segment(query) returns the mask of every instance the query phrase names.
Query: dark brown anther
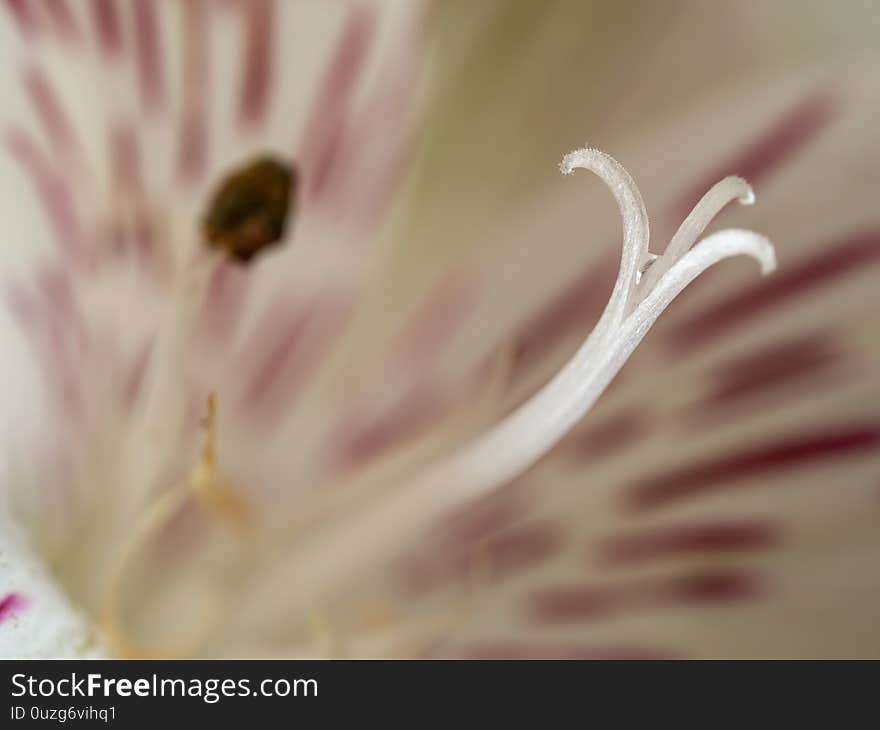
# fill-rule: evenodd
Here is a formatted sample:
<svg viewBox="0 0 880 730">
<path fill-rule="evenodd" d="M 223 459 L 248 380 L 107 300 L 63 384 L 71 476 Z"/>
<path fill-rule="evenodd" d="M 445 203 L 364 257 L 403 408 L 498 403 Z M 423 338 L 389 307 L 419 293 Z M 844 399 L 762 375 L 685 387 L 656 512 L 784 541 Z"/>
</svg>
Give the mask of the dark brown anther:
<svg viewBox="0 0 880 730">
<path fill-rule="evenodd" d="M 203 232 L 209 245 L 214 248 L 222 249 L 239 262 L 246 263 L 259 252 L 279 242 L 284 234 L 286 222 L 295 203 L 297 177 L 295 168 L 270 157 L 261 157 L 227 176 L 212 197 L 203 222 Z"/>
</svg>

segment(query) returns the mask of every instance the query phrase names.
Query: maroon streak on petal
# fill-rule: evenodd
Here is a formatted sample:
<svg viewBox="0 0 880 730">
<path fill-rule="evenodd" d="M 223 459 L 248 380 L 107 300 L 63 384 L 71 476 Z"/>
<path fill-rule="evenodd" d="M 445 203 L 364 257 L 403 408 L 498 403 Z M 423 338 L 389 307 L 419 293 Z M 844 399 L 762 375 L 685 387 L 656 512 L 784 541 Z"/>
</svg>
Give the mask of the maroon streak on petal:
<svg viewBox="0 0 880 730">
<path fill-rule="evenodd" d="M 851 273 L 861 267 L 880 260 L 880 230 L 869 230 L 821 247 L 821 251 L 799 264 L 790 264 L 772 276 L 744 289 L 739 289 L 737 293 L 684 321 L 670 333 L 672 348 L 693 348 L 705 343 L 789 300 L 805 294 L 815 288 Z"/>
<path fill-rule="evenodd" d="M 123 189 L 129 192 L 137 192 L 142 190 L 141 160 L 137 134 L 134 127 L 129 124 L 120 123 L 114 126 L 110 136 L 110 140 L 115 181 Z"/>
<path fill-rule="evenodd" d="M 244 31 L 246 33 L 244 63 L 242 71 L 240 94 L 239 119 L 244 124 L 256 124 L 261 122 L 266 114 L 272 80 L 274 47 L 275 36 L 273 30 L 276 12 L 273 0 L 258 0 L 241 7 L 246 16 Z"/>
<path fill-rule="evenodd" d="M 132 233 L 135 252 L 140 261 L 152 274 L 161 276 L 163 272 L 160 265 L 161 252 L 158 245 L 155 226 L 148 214 L 141 214 L 136 220 Z"/>
<path fill-rule="evenodd" d="M 70 272 L 63 264 L 47 266 L 28 279 L 28 284 L 36 284 L 36 288 L 27 287 L 11 279 L 4 291 L 7 302 L 16 318 L 24 325 L 45 325 L 48 320 L 63 322 L 65 333 L 72 339 L 83 341 L 86 337 L 86 326 L 73 289 Z"/>
<path fill-rule="evenodd" d="M 45 354 L 44 363 L 62 402 L 71 414 L 78 412 L 82 404 L 82 386 L 80 360 L 80 350 L 86 339 L 85 329 L 82 316 L 72 290 L 68 271 L 61 267 L 46 268 L 38 275 L 39 293 L 44 309 L 42 320 L 43 340 L 42 344 Z"/>
<path fill-rule="evenodd" d="M 345 213 L 357 227 L 372 231 L 382 218 L 400 184 L 414 152 L 415 138 L 413 127 L 415 90 L 422 65 L 415 37 L 420 33 L 421 21 L 416 21 L 404 34 L 383 64 L 372 84 L 362 107 L 348 123 L 343 159 L 356 161 L 348 170 L 340 195 L 347 199 Z"/>
<path fill-rule="evenodd" d="M 78 366 L 77 354 L 66 339 L 61 323 L 53 322 L 47 326 L 45 348 L 46 356 L 44 361 L 53 386 L 65 413 L 72 416 L 80 413 L 83 403 L 83 384 Z"/>
<path fill-rule="evenodd" d="M 485 545 L 485 552 L 478 557 L 484 561 L 488 580 L 492 580 L 507 577 L 540 563 L 557 554 L 564 543 L 564 531 L 559 524 L 545 523 L 533 523 L 508 530 L 489 539 Z"/>
<path fill-rule="evenodd" d="M 699 409 L 727 403 L 792 380 L 796 377 L 810 375 L 827 368 L 840 357 L 837 348 L 828 334 L 813 334 L 765 347 L 724 364 L 713 376 L 715 384 L 709 396 L 699 405 Z"/>
<path fill-rule="evenodd" d="M 39 197 L 58 244 L 75 262 L 82 253 L 82 236 L 73 201 L 72 192 L 65 180 L 51 169 L 50 164 L 28 137 L 17 131 L 13 131 L 7 135 L 6 141 L 15 159 L 21 164 L 32 183 Z"/>
<path fill-rule="evenodd" d="M 247 384 L 240 405 L 242 409 L 257 417 L 261 426 L 270 427 L 291 409 L 330 347 L 337 339 L 347 323 L 352 312 L 351 303 L 347 297 L 327 295 L 296 313 L 285 312 L 282 304 L 277 317 L 268 316 L 252 340 L 251 358 L 255 352 L 267 352 L 259 362 Z M 287 321 L 288 325 L 281 327 L 282 335 L 278 337 L 279 323 Z"/>
<path fill-rule="evenodd" d="M 315 314 L 315 304 L 297 308 L 278 305 L 272 315 L 265 317 L 246 348 L 248 357 L 252 357 L 259 353 L 265 353 L 259 358 L 257 366 L 251 369 L 251 375 L 245 384 L 241 405 L 249 410 L 259 408 L 278 381 L 300 345 L 307 326 Z"/>
<path fill-rule="evenodd" d="M 205 168 L 206 157 L 207 127 L 203 114 L 199 111 L 185 114 L 179 139 L 179 170 L 181 180 L 192 181 L 199 179 Z"/>
<path fill-rule="evenodd" d="M 434 288 L 399 336 L 396 348 L 403 362 L 413 368 L 421 368 L 427 365 L 442 352 L 474 305 L 477 292 L 473 282 L 460 271 L 456 271 L 444 277 Z"/>
<path fill-rule="evenodd" d="M 649 419 L 645 413 L 632 410 L 616 414 L 597 423 L 578 430 L 565 440 L 564 445 L 565 451 L 578 461 L 595 461 L 637 444 L 647 434 Z"/>
<path fill-rule="evenodd" d="M 465 506 L 452 511 L 435 522 L 416 549 L 405 554 L 399 562 L 401 576 L 406 588 L 419 592 L 431 583 L 424 578 L 438 572 L 438 566 L 463 557 L 469 566 L 473 566 L 473 557 L 478 546 L 483 545 L 491 538 L 522 523 L 528 515 L 529 503 L 526 497 L 527 482 L 516 480 L 505 485 L 497 492 L 473 501 Z"/>
<path fill-rule="evenodd" d="M 39 315 L 39 306 L 31 292 L 19 282 L 14 280 L 5 281 L 2 290 L 2 299 L 8 310 L 18 324 L 24 331 L 28 331 L 31 327 L 37 323 Z"/>
<path fill-rule="evenodd" d="M 283 367 L 283 372 L 275 387 L 271 389 L 270 398 L 253 402 L 261 408 L 260 418 L 265 427 L 270 427 L 292 409 L 326 355 L 331 346 L 335 343 L 349 321 L 353 310 L 347 297 L 329 298 L 318 304 L 316 313 L 308 324 L 300 347 L 297 347 Z"/>
<path fill-rule="evenodd" d="M 362 176 L 352 175 L 349 183 L 350 189 L 357 190 L 357 207 L 352 209 L 355 219 L 355 225 L 366 231 L 371 231 L 376 229 L 389 209 L 396 193 L 399 191 L 405 175 L 409 170 L 415 147 L 413 131 L 405 127 L 408 111 L 403 109 L 398 113 L 404 118 L 393 134 L 393 143 L 387 140 L 381 160 L 366 157 L 361 166 L 368 170 L 369 180 L 367 186 L 362 183 Z M 380 124 L 374 125 L 373 135 L 388 135 L 388 116 L 382 119 L 384 127 Z M 359 140 L 349 139 L 347 143 L 347 150 L 354 154 L 362 151 L 364 147 L 359 147 Z M 388 108 L 377 103 L 385 113 L 388 114 Z M 358 128 L 364 122 L 360 119 L 356 124 Z"/>
<path fill-rule="evenodd" d="M 4 622 L 24 610 L 27 606 L 27 600 L 19 593 L 12 592 L 5 595 L 0 601 L 0 623 Z"/>
<path fill-rule="evenodd" d="M 470 547 L 509 527 L 516 521 L 527 515 L 527 504 L 523 494 L 522 482 L 511 482 L 496 492 L 473 502 L 442 519 L 432 530 L 431 542 L 443 549 L 463 545 Z"/>
<path fill-rule="evenodd" d="M 706 553 L 728 552 L 772 547 L 780 542 L 781 526 L 768 520 L 740 520 L 721 522 L 705 522 L 650 529 L 613 536 L 603 540 L 594 548 L 603 562 L 614 565 L 625 565 Z"/>
<path fill-rule="evenodd" d="M 658 508 L 673 502 L 719 490 L 749 486 L 748 479 L 802 466 L 817 461 L 877 450 L 880 446 L 880 424 L 868 424 L 842 427 L 832 431 L 802 434 L 733 454 L 726 454 L 696 465 L 652 475 L 637 481 L 627 490 L 626 499 L 630 509 L 638 511 Z M 764 481 L 765 486 L 773 483 Z"/>
<path fill-rule="evenodd" d="M 340 152 L 344 144 L 345 127 L 341 116 L 335 123 L 325 129 L 321 135 L 320 146 L 316 146 L 314 150 L 315 158 L 304 157 L 304 168 L 306 172 L 304 192 L 304 200 L 306 204 L 319 204 L 325 200 L 335 168 L 342 163 Z"/>
<path fill-rule="evenodd" d="M 598 263 L 590 265 L 564 293 L 528 323 L 519 337 L 515 366 L 515 376 L 527 372 L 544 355 L 549 352 L 567 336 L 575 332 L 582 334 L 585 327 L 595 324 L 608 297 L 617 267 L 617 257 L 611 254 L 606 256 Z"/>
<path fill-rule="evenodd" d="M 153 351 L 153 340 L 146 343 L 140 350 L 136 358 L 129 365 L 128 370 L 123 380 L 123 400 L 126 410 L 130 410 L 137 400 L 143 386 L 147 370 Z"/>
<path fill-rule="evenodd" d="M 723 603 L 748 599 L 760 594 L 762 586 L 761 582 L 755 574 L 742 571 L 726 570 L 700 572 L 659 582 L 656 587 L 656 597 L 659 601 L 684 604 L 691 603 Z"/>
<path fill-rule="evenodd" d="M 577 623 L 605 619 L 627 608 L 630 598 L 631 586 L 608 587 L 600 586 L 583 586 L 567 587 L 540 590 L 529 598 L 527 611 L 530 618 L 539 623 Z"/>
<path fill-rule="evenodd" d="M 160 34 L 156 10 L 155 0 L 133 0 L 132 14 L 133 30 L 139 85 L 142 103 L 145 109 L 155 111 L 163 101 L 164 91 L 164 80 L 163 59 L 160 44 Z"/>
<path fill-rule="evenodd" d="M 841 106 L 839 96 L 827 89 L 819 89 L 812 92 L 800 100 L 780 118 L 737 154 L 714 168 L 688 189 L 672 206 L 671 217 L 678 219 L 684 218 L 711 186 L 728 175 L 737 175 L 746 179 L 754 186 L 771 174 L 808 145 L 832 122 Z"/>
<path fill-rule="evenodd" d="M 727 604 L 753 599 L 761 595 L 762 583 L 757 574 L 739 570 L 708 570 L 669 577 L 642 579 L 612 585 L 586 586 L 571 586 L 543 590 L 531 595 L 526 612 L 533 622 L 540 624 L 559 624 L 586 623 L 609 619 L 625 613 L 684 607 L 694 604 Z"/>
<path fill-rule="evenodd" d="M 331 184 L 337 167 L 343 163 L 338 154 L 344 142 L 346 121 L 354 91 L 375 32 L 375 14 L 368 6 L 357 6 L 350 14 L 327 73 L 320 86 L 311 117 L 307 123 L 301 147 L 301 156 L 305 177 L 304 199 L 306 203 L 317 202 L 323 198 Z"/>
<path fill-rule="evenodd" d="M 39 285 L 40 292 L 49 306 L 51 312 L 59 319 L 65 319 L 72 323 L 77 319 L 78 309 L 69 274 L 63 267 L 59 266 L 45 269 L 38 274 L 37 278 Z"/>
<path fill-rule="evenodd" d="M 117 7 L 117 0 L 91 0 L 92 19 L 99 45 L 102 51 L 111 56 L 118 55 L 122 48 L 122 34 Z"/>
<path fill-rule="evenodd" d="M 361 466 L 394 447 L 408 442 L 426 432 L 429 426 L 442 416 L 447 410 L 449 404 L 443 402 L 440 394 L 429 388 L 419 388 L 412 392 L 384 414 L 374 420 L 359 424 L 353 422 L 347 423 L 344 429 L 347 433 L 340 437 L 340 443 L 335 447 L 338 451 L 337 459 L 343 469 L 352 469 Z"/>
<path fill-rule="evenodd" d="M 400 190 L 406 173 L 411 169 L 410 165 L 414 152 L 413 132 L 405 129 L 396 140 L 393 151 L 386 155 L 381 165 L 377 165 L 372 171 L 369 188 L 359 187 L 359 200 L 356 212 L 356 228 L 365 233 L 376 230 L 391 207 L 396 195 Z M 360 238 L 365 241 L 369 240 L 369 236 L 361 234 Z M 352 177 L 352 188 L 356 178 Z"/>
<path fill-rule="evenodd" d="M 197 180 L 204 171 L 207 159 L 208 128 L 205 117 L 208 102 L 209 86 L 206 38 L 210 28 L 206 5 L 202 0 L 187 0 L 183 7 L 183 32 L 185 37 L 183 67 L 183 87 L 184 91 L 182 117 L 178 139 L 178 167 L 180 179 L 190 182 Z"/>
<path fill-rule="evenodd" d="M 57 151 L 65 150 L 70 151 L 73 146 L 74 137 L 62 106 L 48 80 L 38 68 L 31 68 L 24 72 L 23 84 L 33 105 L 39 120 L 47 137 Z"/>
<path fill-rule="evenodd" d="M 483 642 L 467 645 L 461 649 L 453 650 L 456 658 L 513 660 L 518 659 L 541 660 L 668 660 L 681 658 L 681 655 L 655 648 L 624 645 L 588 645 L 555 641 L 539 642 L 518 640 Z"/>
<path fill-rule="evenodd" d="M 4 0 L 4 4 L 14 19 L 21 33 L 25 35 L 30 35 L 36 32 L 38 25 L 37 17 L 35 11 L 33 0 Z"/>
<path fill-rule="evenodd" d="M 43 6 L 50 21 L 56 32 L 62 37 L 68 40 L 76 40 L 79 36 L 79 32 L 77 27 L 75 18 L 66 0 L 43 0 Z"/>
<path fill-rule="evenodd" d="M 80 333 L 76 316 L 68 319 L 65 311 L 59 308 L 59 303 L 66 299 L 65 293 L 52 291 L 54 274 L 49 271 L 47 276 L 41 276 L 40 291 L 33 294 L 20 289 L 11 291 L 10 303 L 18 321 L 23 325 L 23 332 L 31 343 L 40 358 L 49 385 L 61 408 L 70 416 L 77 412 L 81 403 L 81 387 L 77 358 L 77 339 Z"/>
<path fill-rule="evenodd" d="M 434 545 L 422 555 L 409 559 L 403 567 L 403 579 L 407 590 L 416 595 L 451 584 L 472 584 L 474 590 L 478 591 L 486 584 L 505 579 L 533 568 L 557 554 L 565 543 L 564 530 L 560 525 L 548 522 L 534 522 L 505 530 L 482 541 L 447 545 Z"/>
</svg>

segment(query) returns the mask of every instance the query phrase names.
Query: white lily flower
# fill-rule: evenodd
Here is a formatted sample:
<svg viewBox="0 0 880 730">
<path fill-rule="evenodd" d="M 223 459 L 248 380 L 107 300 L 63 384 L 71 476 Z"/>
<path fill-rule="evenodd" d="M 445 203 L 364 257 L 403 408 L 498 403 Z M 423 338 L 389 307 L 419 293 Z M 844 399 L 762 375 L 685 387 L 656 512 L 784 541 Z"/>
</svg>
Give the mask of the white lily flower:
<svg viewBox="0 0 880 730">
<path fill-rule="evenodd" d="M 503 243 L 469 247 L 466 267 L 425 257 L 401 211 L 418 115 L 423 10 L 418 3 L 313 4 L 252 2 L 157 4 L 141 0 L 133 4 L 11 4 L 10 48 L 28 59 L 6 93 L 26 101 L 8 129 L 10 199 L 21 211 L 5 232 L 8 316 L 2 329 L 6 352 L 4 523 L 0 560 L 0 652 L 6 655 L 237 656 L 557 656 L 737 654 L 723 642 L 740 611 L 768 612 L 762 561 L 811 587 L 798 556 L 830 525 L 845 524 L 864 537 L 847 506 L 827 522 L 816 517 L 828 501 L 742 500 L 728 486 L 770 474 L 811 486 L 798 467 L 829 454 L 870 454 L 878 439 L 865 415 L 875 379 L 855 377 L 842 387 L 737 418 L 753 396 L 824 371 L 808 330 L 838 321 L 840 310 L 815 305 L 793 321 L 778 304 L 835 275 L 810 259 L 826 255 L 823 238 L 758 286 L 741 269 L 692 290 L 606 398 L 602 396 L 660 315 L 691 282 L 720 260 L 744 254 L 770 273 L 775 250 L 763 236 L 740 228 L 702 233 L 729 202 L 755 201 L 744 175 L 762 180 L 762 213 L 735 217 L 773 235 L 792 235 L 771 208 L 791 213 L 797 185 L 773 182 L 765 159 L 790 145 L 791 128 L 801 129 L 803 150 L 827 126 L 865 118 L 836 115 L 839 86 L 801 101 L 771 147 L 762 133 L 732 169 L 711 164 L 721 152 L 693 132 L 722 113 L 715 108 L 622 143 L 654 181 L 672 179 L 659 227 L 670 245 L 649 251 L 647 211 L 634 181 L 611 156 L 586 148 L 565 155 L 561 171 L 590 170 L 607 185 L 623 220 L 623 253 L 603 311 L 613 221 L 587 176 L 577 175 L 484 236 Z M 762 129 L 778 102 L 757 93 L 743 128 Z M 875 237 L 844 241 L 842 259 L 872 257 Z M 675 153 L 692 136 L 697 149 L 679 170 Z M 849 280 L 856 312 L 871 295 Z M 806 651 L 854 650 L 831 640 Z M 723 342 L 720 333 L 735 326 L 750 332 Z M 764 352 L 781 330 L 781 351 Z M 834 401 L 833 419 L 815 403 Z"/>
</svg>

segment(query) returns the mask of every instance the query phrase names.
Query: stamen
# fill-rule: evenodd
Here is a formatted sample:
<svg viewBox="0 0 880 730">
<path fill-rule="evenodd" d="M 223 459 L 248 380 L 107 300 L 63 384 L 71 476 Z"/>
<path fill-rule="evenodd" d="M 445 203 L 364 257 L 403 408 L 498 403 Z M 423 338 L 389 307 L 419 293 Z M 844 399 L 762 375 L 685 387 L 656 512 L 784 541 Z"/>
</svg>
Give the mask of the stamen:
<svg viewBox="0 0 880 730">
<path fill-rule="evenodd" d="M 238 531 L 244 530 L 251 525 L 251 514 L 245 502 L 221 480 L 217 472 L 215 451 L 216 435 L 216 395 L 212 393 L 208 396 L 206 417 L 204 421 L 205 435 L 200 461 L 193 470 L 187 482 L 196 495 L 223 521 Z"/>
<path fill-rule="evenodd" d="M 270 157 L 261 157 L 235 172 L 224 180 L 211 200 L 203 222 L 203 231 L 209 245 L 225 251 L 230 257 L 241 263 L 246 263 L 263 250 L 280 242 L 285 233 L 291 208 L 296 204 L 297 168 Z"/>
<path fill-rule="evenodd" d="M 200 458 L 185 482 L 162 495 L 147 509 L 118 552 L 108 577 L 98 621 L 107 645 L 115 655 L 126 658 L 143 657 L 168 657 L 192 655 L 211 634 L 219 622 L 222 599 L 217 590 L 204 597 L 199 618 L 193 622 L 193 627 L 183 632 L 174 640 L 160 647 L 147 647 L 133 639 L 125 629 L 121 617 L 121 602 L 122 584 L 137 553 L 164 530 L 192 497 L 201 501 L 213 515 L 241 536 L 246 536 L 252 523 L 250 513 L 244 501 L 226 486 L 219 477 L 216 462 L 216 396 L 212 393 L 208 396 L 206 416 L 203 423 L 205 435 Z"/>
<path fill-rule="evenodd" d="M 163 658 L 191 655 L 208 637 L 218 621 L 220 599 L 216 596 L 205 596 L 199 619 L 193 620 L 192 627 L 160 647 L 147 647 L 133 639 L 126 630 L 121 617 L 122 611 L 121 602 L 122 584 L 137 553 L 149 540 L 157 536 L 179 512 L 191 494 L 188 484 L 163 494 L 145 513 L 140 522 L 120 549 L 109 574 L 99 614 L 98 624 L 105 643 L 112 655 L 122 658 Z"/>
</svg>

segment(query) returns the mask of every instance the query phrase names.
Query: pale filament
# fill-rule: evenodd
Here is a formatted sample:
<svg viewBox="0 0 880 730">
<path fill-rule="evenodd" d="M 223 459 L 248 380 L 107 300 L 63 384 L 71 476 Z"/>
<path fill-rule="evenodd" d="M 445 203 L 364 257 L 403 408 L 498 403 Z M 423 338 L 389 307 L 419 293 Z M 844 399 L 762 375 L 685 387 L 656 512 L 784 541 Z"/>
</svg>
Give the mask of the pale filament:
<svg viewBox="0 0 880 730">
<path fill-rule="evenodd" d="M 241 537 L 247 537 L 251 526 L 250 515 L 246 505 L 219 477 L 216 458 L 216 398 L 212 393 L 208 398 L 204 425 L 205 433 L 201 456 L 185 482 L 165 492 L 148 507 L 136 524 L 125 543 L 119 548 L 109 573 L 102 600 L 98 623 L 105 644 L 115 656 L 130 658 L 192 656 L 220 624 L 221 606 L 225 602 L 219 591 L 211 591 L 203 599 L 199 618 L 193 622 L 192 627 L 161 646 L 147 646 L 133 639 L 125 627 L 122 617 L 121 595 L 124 581 L 138 552 L 159 536 L 161 532 L 192 498 L 199 500 L 224 524 Z"/>
</svg>

